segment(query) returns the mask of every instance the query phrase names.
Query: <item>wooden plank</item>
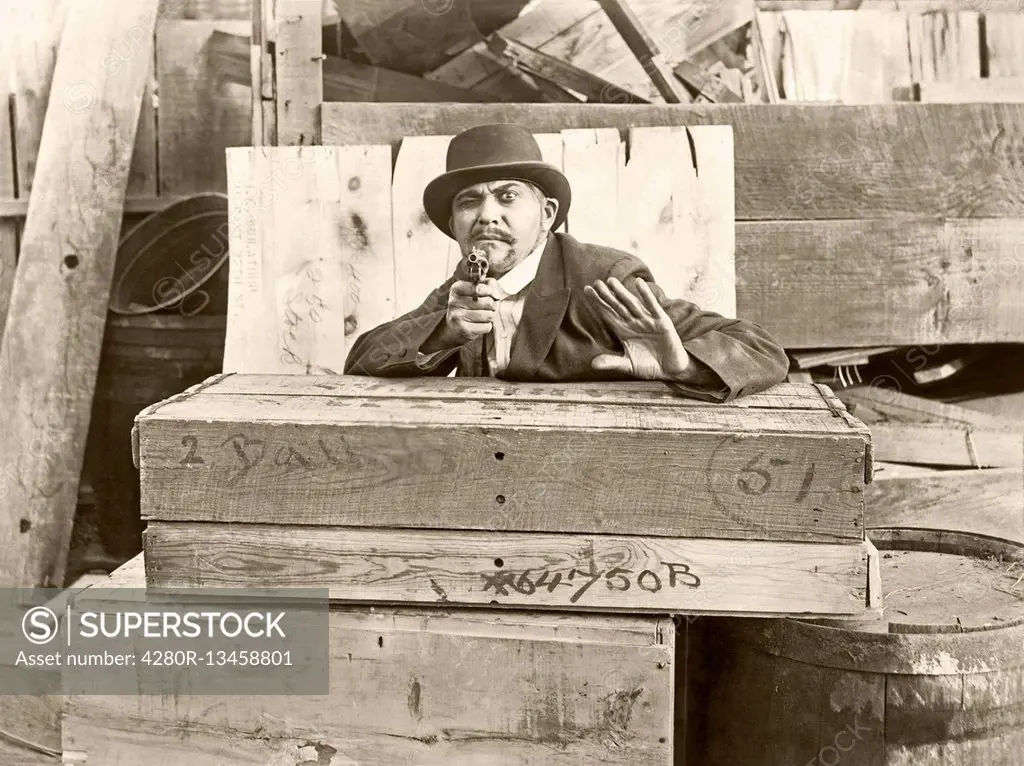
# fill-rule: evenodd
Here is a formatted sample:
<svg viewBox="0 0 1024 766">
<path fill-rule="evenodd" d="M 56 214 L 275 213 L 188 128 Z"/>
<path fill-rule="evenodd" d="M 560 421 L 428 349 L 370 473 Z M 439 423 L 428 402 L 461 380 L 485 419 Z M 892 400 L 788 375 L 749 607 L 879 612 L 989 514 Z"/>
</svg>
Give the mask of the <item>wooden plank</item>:
<svg viewBox="0 0 1024 766">
<path fill-rule="evenodd" d="M 681 297 L 725 316 L 735 316 L 736 302 L 734 253 L 735 240 L 731 129 L 725 126 L 633 128 L 629 133 L 629 158 L 619 182 L 619 214 L 631 236 L 625 249 L 642 258 L 651 268 L 656 281 L 671 295 Z"/>
<path fill-rule="evenodd" d="M 609 385 L 607 402 L 599 386 L 583 386 L 557 393 L 552 386 L 470 384 L 442 378 L 370 385 L 371 380 L 304 378 L 305 394 L 267 377 L 229 376 L 212 380 L 142 414 L 137 422 L 137 464 L 141 470 L 143 515 L 152 519 L 463 529 L 630 533 L 639 525 L 650 535 L 821 541 L 862 539 L 862 489 L 870 478 L 868 430 L 839 407 L 800 408 L 767 392 L 756 407 L 690 406 L 664 395 L 665 387 Z M 832 395 L 820 390 L 820 399 L 831 405 Z M 237 393 L 214 393 L 221 384 Z"/>
<path fill-rule="evenodd" d="M 891 101 L 893 86 L 913 80 L 908 35 L 908 22 L 905 12 L 888 10 L 820 11 L 786 11 L 779 20 L 787 40 L 782 59 L 783 64 L 781 85 L 787 101 L 831 102 L 849 104 L 881 104 Z"/>
<path fill-rule="evenodd" d="M 391 210 L 391 152 L 387 146 L 370 147 L 270 147 L 229 149 L 227 153 L 231 177 L 229 314 L 224 363 L 225 371 L 278 373 L 341 372 L 349 338 L 394 316 L 394 270 Z"/>
<path fill-rule="evenodd" d="M 737 314 L 767 328 L 787 349 L 856 346 L 1020 342 L 1024 339 L 1024 273 L 1019 266 L 1020 242 L 1024 241 L 1024 219 L 962 219 L 958 220 L 878 219 L 861 221 L 740 223 L 736 227 Z M 737 197 L 742 197 L 742 177 L 737 178 Z M 878 290 L 879 274 L 884 275 L 884 290 Z"/>
<path fill-rule="evenodd" d="M 369 766 L 415 763 L 425 766 L 475 766 L 487 764 L 570 766 L 574 764 L 671 766 L 676 632 L 668 617 L 557 613 L 515 610 L 395 607 L 330 607 L 330 695 L 281 694 L 252 697 L 170 695 L 72 696 L 62 725 L 65 760 L 92 763 L 141 763 L 168 766 L 186 761 L 195 766 L 239 766 L 256 763 L 294 763 L 323 755 L 334 763 L 357 763 Z M 117 571 L 92 600 L 80 595 L 77 603 L 111 611 L 143 603 L 140 594 L 146 584 L 142 554 Z"/>
<path fill-rule="evenodd" d="M 419 306 L 426 297 L 425 286 L 442 284 L 453 271 L 448 265 L 460 257 L 458 245 L 438 229 L 427 216 L 423 204 L 423 189 L 426 182 L 445 171 L 449 136 L 422 136 L 404 140 L 396 158 L 391 192 L 395 270 L 395 315 L 400 316 Z"/>
<path fill-rule="evenodd" d="M 171 195 L 155 196 L 151 195 L 139 196 L 126 196 L 123 208 L 124 213 L 128 215 L 146 214 L 159 211 L 173 204 L 189 199 L 192 195 L 185 194 L 181 195 Z M 23 218 L 27 215 L 29 204 L 29 199 L 9 199 L 0 199 L 0 219 L 9 218 Z M 133 165 L 135 155 L 133 152 Z"/>
<path fill-rule="evenodd" d="M 180 194 L 227 190 L 226 148 L 251 144 L 251 88 L 216 81 L 210 64 L 208 45 L 214 30 L 247 37 L 252 24 L 242 21 L 164 21 L 157 27 L 156 50 L 157 79 L 160 85 L 160 102 L 158 132 L 160 194 Z"/>
<path fill-rule="evenodd" d="M 278 146 L 316 145 L 320 143 L 319 110 L 324 98 L 321 24 L 322 0 L 281 0 L 276 12 L 277 32 L 275 54 L 275 63 Z"/>
<path fill-rule="evenodd" d="M 1018 1 L 1018 6 L 1011 12 L 1001 12 L 995 4 L 986 3 L 982 9 L 985 13 L 985 36 L 986 56 L 988 64 L 988 76 L 994 78 L 1024 75 L 1024 19 L 1020 13 L 1024 10 L 1024 4 Z"/>
<path fill-rule="evenodd" d="M 1005 538 L 1024 543 L 1024 474 L 1020 466 L 984 469 L 960 469 L 942 470 L 887 463 L 875 463 L 875 480 L 866 490 L 866 519 L 868 528 L 911 528 L 946 529 Z"/>
<path fill-rule="evenodd" d="M 19 227 L 18 222 L 0 219 L 0 338 L 3 337 L 12 290 L 14 285 L 16 264 L 18 253 L 18 239 Z M 0 85 L 0 196 L 13 197 L 16 192 L 15 162 L 10 117 L 10 106 L 13 94 L 9 93 L 6 85 Z M 0 3 L 0 27 L 7 29 L 15 28 L 6 25 L 12 15 L 10 7 Z M 7 56 L 11 48 L 4 45 L 0 50 L 0 69 L 7 69 Z"/>
<path fill-rule="evenodd" d="M 500 34 L 530 46 L 539 47 L 582 19 L 601 12 L 596 0 L 585 2 L 578 0 L 544 0 L 543 2 L 529 4 L 516 19 L 500 29 Z M 489 51 L 486 41 L 481 40 L 431 71 L 424 73 L 426 79 L 449 84 L 460 88 L 471 89 L 491 75 L 501 72 L 502 68 Z"/>
<path fill-rule="evenodd" d="M 453 135 L 481 122 L 517 122 L 538 133 L 575 128 L 719 125 L 732 125 L 735 145 L 736 218 L 740 220 L 841 219 L 905 216 L 952 218 L 1021 217 L 1024 210 L 1024 182 L 1017 170 L 1011 147 L 1024 130 L 1024 106 L 1017 104 L 914 104 L 842 105 L 780 104 L 767 111 L 756 104 L 679 105 L 529 104 L 325 104 L 323 110 L 323 142 L 328 145 L 398 143 L 403 137 L 418 135 Z M 962 157 L 985 157 L 984 163 L 963 164 Z"/>
<path fill-rule="evenodd" d="M 28 199 L 36 172 L 40 144 L 53 81 L 58 48 L 70 4 L 67 0 L 43 0 L 27 4 L 18 0 L 4 0 L 9 29 L 18 31 L 4 41 L 10 48 L 7 77 L 13 85 L 14 97 L 13 109 L 15 150 L 17 169 L 18 196 Z M 102 79 L 102 72 L 95 71 L 105 66 L 102 56 L 95 56 L 88 61 L 86 73 L 62 96 L 64 106 L 70 111 L 89 109 L 96 94 L 90 89 L 97 79 Z M 122 51 L 133 46 L 130 38 L 119 41 Z"/>
<path fill-rule="evenodd" d="M 963 103 L 994 102 L 1017 103 L 1024 102 L 1024 76 L 1006 76 L 916 83 L 908 88 L 900 88 L 898 94 L 894 94 L 894 99 L 899 100 L 933 103 Z"/>
<path fill-rule="evenodd" d="M 1001 417 L 975 411 L 969 407 L 949 404 L 905 393 L 900 390 L 881 386 L 894 384 L 894 380 L 875 380 L 873 385 L 853 387 L 839 391 L 836 395 L 857 418 L 870 426 L 881 423 L 910 424 L 933 423 L 968 426 L 975 429 L 998 431 L 1018 431 L 1017 426 Z M 914 364 L 924 361 L 924 353 L 908 353 L 906 362 Z"/>
<path fill-rule="evenodd" d="M 980 14 L 966 6 L 955 12 L 936 12 L 924 14 L 907 13 L 912 78 L 915 82 L 928 83 L 981 77 L 981 45 Z"/>
<path fill-rule="evenodd" d="M 628 233 L 635 222 L 626 216 L 621 202 L 620 183 L 625 165 L 625 143 L 621 141 L 618 131 L 613 128 L 598 129 L 582 129 L 562 131 L 563 153 L 563 171 L 571 184 L 573 200 L 567 225 L 567 232 L 581 242 L 591 242 L 624 249 L 628 244 Z"/>
<path fill-rule="evenodd" d="M 871 544 L 773 543 L 754 541 L 486 532 L 374 530 L 320 527 L 150 522 L 144 535 L 148 586 L 158 588 L 228 587 L 273 588 L 304 587 L 327 588 L 333 601 L 475 606 L 502 605 L 528 608 L 636 613 L 658 612 L 750 615 L 863 615 L 867 609 L 868 561 Z"/>
<path fill-rule="evenodd" d="M 902 463 L 970 468 L 1007 467 L 1020 467 L 1024 462 L 1024 434 L 985 430 L 934 423 L 902 424 L 877 423 L 870 426 L 875 458 L 881 461 Z"/>
<path fill-rule="evenodd" d="M 158 84 L 156 77 L 156 53 L 154 40 L 149 49 L 149 69 L 146 86 L 142 102 L 129 174 L 127 194 L 133 197 L 155 198 L 158 192 L 157 164 L 158 160 L 157 137 L 157 119 L 155 101 L 157 96 Z M 163 205 L 169 204 L 164 200 Z"/>
<path fill-rule="evenodd" d="M 532 75 L 542 77 L 562 87 L 580 94 L 584 101 L 608 103 L 648 103 L 647 101 L 587 71 L 574 66 L 514 40 L 505 38 L 496 33 L 488 39 L 489 50 L 497 56 L 507 58 L 513 65 L 522 69 Z"/>
<path fill-rule="evenodd" d="M 157 0 L 103 1 L 88 6 L 72 5 L 54 74 L 50 109 L 62 119 L 46 121 L 7 326 L 0 347 L 0 422 L 4 422 L 4 437 L 0 442 L 0 465 L 5 467 L 6 498 L 0 537 L 5 554 L 0 565 L 0 582 L 9 587 L 37 587 L 62 584 L 77 501 L 78 487 L 98 366 L 121 212 L 143 96 Z M 131 32 L 140 37 L 141 66 L 103 67 L 87 83 L 95 107 L 84 110 L 65 109 L 64 93 L 82 77 L 83 68 L 97 50 L 110 50 Z"/>
<path fill-rule="evenodd" d="M 664 101 L 668 103 L 689 103 L 692 99 L 674 76 L 663 52 L 651 36 L 646 24 L 637 15 L 627 0 L 599 0 L 601 7 L 654 84 Z"/>
<path fill-rule="evenodd" d="M 542 383 L 512 383 L 493 378 L 471 378 L 448 381 L 431 381 L 429 387 L 414 379 L 373 378 L 361 376 L 334 377 L 313 375 L 296 377 L 292 376 L 227 373 L 207 380 L 201 389 L 204 396 L 240 395 L 365 397 L 395 399 L 449 399 L 493 401 L 507 399 L 511 396 L 522 396 L 531 402 L 574 403 L 599 402 L 603 404 L 643 405 L 660 404 L 681 408 L 725 407 L 730 409 L 807 410 L 844 410 L 845 404 L 825 386 L 777 384 L 760 393 L 751 394 L 723 403 L 681 398 L 666 386 L 651 381 L 617 381 Z"/>
</svg>

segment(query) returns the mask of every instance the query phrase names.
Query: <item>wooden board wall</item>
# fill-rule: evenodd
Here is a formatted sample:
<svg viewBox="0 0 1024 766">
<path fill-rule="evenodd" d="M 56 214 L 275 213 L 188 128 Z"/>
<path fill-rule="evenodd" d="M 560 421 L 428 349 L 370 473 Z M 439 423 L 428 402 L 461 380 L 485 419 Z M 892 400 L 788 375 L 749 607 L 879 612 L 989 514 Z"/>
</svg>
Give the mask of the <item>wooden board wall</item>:
<svg viewBox="0 0 1024 766">
<path fill-rule="evenodd" d="M 781 76 L 780 83 L 785 101 L 832 102 L 850 104 L 877 104 L 893 102 L 893 88 L 913 82 L 928 82 L 981 76 L 979 13 L 970 11 L 918 13 L 909 10 L 861 9 L 854 10 L 794 10 L 782 12 L 760 12 L 759 19 L 765 34 L 776 37 L 766 46 L 775 52 Z"/>
<path fill-rule="evenodd" d="M 385 143 L 397 147 L 405 136 L 453 134 L 481 122 L 519 122 L 540 133 L 557 129 L 665 125 L 732 125 L 735 143 L 736 279 L 738 315 L 761 323 L 790 348 L 1024 341 L 1024 271 L 1019 244 L 1024 238 L 1024 184 L 1017 169 L 1016 148 L 1024 131 L 1024 106 L 1015 104 L 763 105 L 620 106 L 592 104 L 326 104 L 322 107 L 324 144 Z"/>
<path fill-rule="evenodd" d="M 429 222 L 422 207 L 422 191 L 427 182 L 443 169 L 450 135 L 407 138 L 397 152 L 393 174 L 390 141 L 368 146 L 279 147 L 229 150 L 231 259 L 230 303 L 224 371 L 268 373 L 341 372 L 349 343 L 366 330 L 412 310 L 452 273 L 459 257 L 458 248 Z M 731 128 L 724 126 L 700 126 L 689 130 L 679 127 L 640 128 L 630 131 L 624 141 L 617 131 L 584 129 L 537 134 L 546 160 L 566 171 L 575 191 L 565 230 L 582 241 L 597 241 L 642 255 L 658 282 L 671 295 L 689 299 L 725 316 L 735 316 L 734 211 Z"/>
</svg>

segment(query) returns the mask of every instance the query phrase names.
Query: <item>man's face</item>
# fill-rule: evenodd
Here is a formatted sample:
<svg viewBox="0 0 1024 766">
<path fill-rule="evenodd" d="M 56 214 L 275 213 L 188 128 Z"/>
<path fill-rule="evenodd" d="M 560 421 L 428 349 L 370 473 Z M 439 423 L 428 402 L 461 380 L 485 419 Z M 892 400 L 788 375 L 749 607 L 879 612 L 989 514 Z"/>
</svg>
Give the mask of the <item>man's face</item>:
<svg viewBox="0 0 1024 766">
<path fill-rule="evenodd" d="M 489 273 L 500 276 L 509 271 L 530 253 L 542 237 L 546 237 L 557 211 L 557 201 L 544 198 L 540 190 L 524 182 L 513 180 L 500 180 L 470 186 L 460 191 L 453 201 L 451 228 L 464 256 L 474 247 L 484 249 L 489 262 Z"/>
</svg>

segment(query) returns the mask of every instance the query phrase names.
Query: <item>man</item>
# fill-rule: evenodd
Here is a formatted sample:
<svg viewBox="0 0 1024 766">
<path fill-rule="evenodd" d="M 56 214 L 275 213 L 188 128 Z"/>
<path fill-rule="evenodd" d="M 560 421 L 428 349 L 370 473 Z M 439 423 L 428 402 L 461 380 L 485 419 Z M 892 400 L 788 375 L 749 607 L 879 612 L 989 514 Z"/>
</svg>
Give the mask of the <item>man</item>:
<svg viewBox="0 0 1024 766">
<path fill-rule="evenodd" d="M 569 235 L 553 233 L 566 218 L 572 198 L 569 182 L 557 168 L 545 163 L 532 133 L 518 126 L 502 124 L 471 128 L 452 139 L 447 156 L 447 171 L 426 185 L 423 197 L 425 211 L 437 227 L 457 241 L 464 257 L 454 274 L 413 311 L 360 335 L 347 357 L 344 373 L 384 377 L 447 376 L 454 368 L 459 376 L 491 376 L 517 382 L 642 379 L 667 381 L 683 394 L 710 401 L 726 401 L 764 389 L 785 379 L 789 364 L 783 348 L 759 325 L 710 313 L 687 301 L 666 297 L 641 259 L 620 250 L 579 242 Z M 465 258 L 475 248 L 485 253 L 490 275 L 478 285 L 471 282 Z"/>
</svg>

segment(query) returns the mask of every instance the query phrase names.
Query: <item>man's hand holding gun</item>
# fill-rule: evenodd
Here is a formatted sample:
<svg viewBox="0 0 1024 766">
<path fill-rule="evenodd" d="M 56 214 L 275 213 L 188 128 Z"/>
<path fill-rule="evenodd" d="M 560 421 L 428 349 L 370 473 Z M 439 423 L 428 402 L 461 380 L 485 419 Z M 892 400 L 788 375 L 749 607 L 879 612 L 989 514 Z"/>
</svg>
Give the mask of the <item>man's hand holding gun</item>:
<svg viewBox="0 0 1024 766">
<path fill-rule="evenodd" d="M 485 252 L 478 248 L 474 248 L 466 258 L 466 265 L 470 280 L 456 280 L 450 288 L 445 321 L 441 328 L 427 343 L 422 350 L 426 352 L 460 346 L 488 333 L 492 330 L 497 303 L 503 296 L 496 279 L 487 276 L 489 265 Z"/>
</svg>

